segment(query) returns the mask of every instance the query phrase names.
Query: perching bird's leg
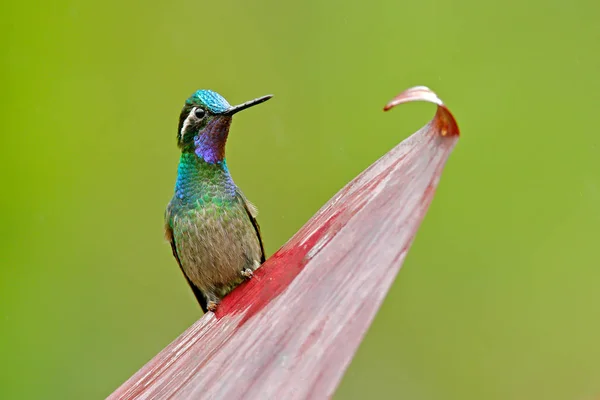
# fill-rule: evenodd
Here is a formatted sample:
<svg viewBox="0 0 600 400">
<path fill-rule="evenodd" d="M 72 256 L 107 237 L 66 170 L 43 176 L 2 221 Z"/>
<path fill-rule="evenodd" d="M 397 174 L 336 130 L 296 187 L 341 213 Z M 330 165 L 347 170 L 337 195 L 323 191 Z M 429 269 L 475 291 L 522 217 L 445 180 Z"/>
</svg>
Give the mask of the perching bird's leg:
<svg viewBox="0 0 600 400">
<path fill-rule="evenodd" d="M 249 279 L 253 277 L 253 275 L 254 271 L 250 268 L 246 268 L 241 271 L 241 275 L 245 278 Z"/>
<path fill-rule="evenodd" d="M 214 294 L 212 293 L 208 293 L 205 295 L 207 302 L 207 310 L 210 311 L 215 312 L 220 301 L 218 297 Z"/>
<path fill-rule="evenodd" d="M 252 267 L 247 267 L 242 270 L 241 273 L 242 276 L 248 279 L 252 278 L 254 273 L 261 265 L 261 263 L 260 262 L 255 260 L 253 263 Z"/>
</svg>

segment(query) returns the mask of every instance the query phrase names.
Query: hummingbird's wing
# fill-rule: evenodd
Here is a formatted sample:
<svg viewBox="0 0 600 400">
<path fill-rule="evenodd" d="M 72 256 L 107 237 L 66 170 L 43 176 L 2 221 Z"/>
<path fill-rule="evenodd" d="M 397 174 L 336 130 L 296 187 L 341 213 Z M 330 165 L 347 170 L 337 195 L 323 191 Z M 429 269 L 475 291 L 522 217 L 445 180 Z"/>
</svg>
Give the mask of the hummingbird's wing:
<svg viewBox="0 0 600 400">
<path fill-rule="evenodd" d="M 249 201 L 244 195 L 239 188 L 235 188 L 238 195 L 242 200 L 249 218 L 253 225 L 257 235 L 260 244 L 261 252 L 261 263 L 265 263 L 265 255 L 264 246 L 261 234 L 259 225 L 256 218 L 258 214 L 258 210 L 256 206 Z"/>
<path fill-rule="evenodd" d="M 171 227 L 169 221 L 170 220 L 169 213 L 169 206 L 166 213 L 165 232 L 165 236 L 166 240 L 170 243 L 172 250 L 173 255 L 195 296 L 204 313 L 208 312 L 207 311 L 207 301 L 204 295 L 191 281 L 188 277 L 183 268 L 178 254 L 172 228 Z"/>
</svg>

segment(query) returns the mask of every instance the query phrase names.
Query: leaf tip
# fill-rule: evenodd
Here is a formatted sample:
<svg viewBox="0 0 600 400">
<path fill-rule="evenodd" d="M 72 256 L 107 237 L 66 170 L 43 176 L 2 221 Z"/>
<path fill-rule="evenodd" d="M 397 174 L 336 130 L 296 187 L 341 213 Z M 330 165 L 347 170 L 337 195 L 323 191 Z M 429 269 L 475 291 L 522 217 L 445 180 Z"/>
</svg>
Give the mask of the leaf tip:
<svg viewBox="0 0 600 400">
<path fill-rule="evenodd" d="M 403 91 L 386 104 L 383 110 L 387 111 L 400 104 L 416 101 L 426 101 L 437 105 L 438 109 L 435 117 L 432 122 L 441 136 L 446 137 L 459 136 L 460 132 L 456 120 L 452 114 L 435 92 L 425 86 L 416 86 Z"/>
</svg>

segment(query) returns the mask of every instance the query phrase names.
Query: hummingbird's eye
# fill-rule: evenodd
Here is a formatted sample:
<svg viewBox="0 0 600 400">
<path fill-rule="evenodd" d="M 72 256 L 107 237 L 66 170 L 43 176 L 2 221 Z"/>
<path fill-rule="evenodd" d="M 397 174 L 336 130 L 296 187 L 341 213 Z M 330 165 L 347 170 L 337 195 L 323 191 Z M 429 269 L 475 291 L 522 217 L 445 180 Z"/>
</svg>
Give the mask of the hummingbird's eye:
<svg viewBox="0 0 600 400">
<path fill-rule="evenodd" d="M 204 109 L 198 107 L 198 108 L 195 109 L 194 112 L 196 118 L 201 119 L 205 116 L 205 112 L 206 113 Z"/>
</svg>

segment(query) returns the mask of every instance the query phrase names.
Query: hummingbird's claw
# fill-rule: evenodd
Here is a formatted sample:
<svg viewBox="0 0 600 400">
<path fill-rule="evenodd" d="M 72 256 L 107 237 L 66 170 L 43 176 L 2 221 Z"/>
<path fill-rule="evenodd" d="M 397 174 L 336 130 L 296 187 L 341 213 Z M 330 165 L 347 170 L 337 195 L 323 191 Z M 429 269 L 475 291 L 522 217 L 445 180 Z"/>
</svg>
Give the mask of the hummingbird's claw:
<svg viewBox="0 0 600 400">
<path fill-rule="evenodd" d="M 208 302 L 207 306 L 207 310 L 213 312 L 215 312 L 217 308 L 218 304 L 218 302 L 216 301 L 212 301 L 212 300 Z"/>
<path fill-rule="evenodd" d="M 220 303 L 220 299 L 214 293 L 210 292 L 205 294 L 206 299 L 207 303 L 207 311 L 210 311 L 215 312 L 219 303 Z"/>
<path fill-rule="evenodd" d="M 248 267 L 243 269 L 241 272 L 242 276 L 248 279 L 252 278 L 254 274 L 254 270 L 255 272 L 261 265 L 261 263 L 255 260 L 252 267 Z"/>
<path fill-rule="evenodd" d="M 241 271 L 242 276 L 248 279 L 252 278 L 254 273 L 254 271 L 250 268 L 246 268 Z"/>
</svg>

